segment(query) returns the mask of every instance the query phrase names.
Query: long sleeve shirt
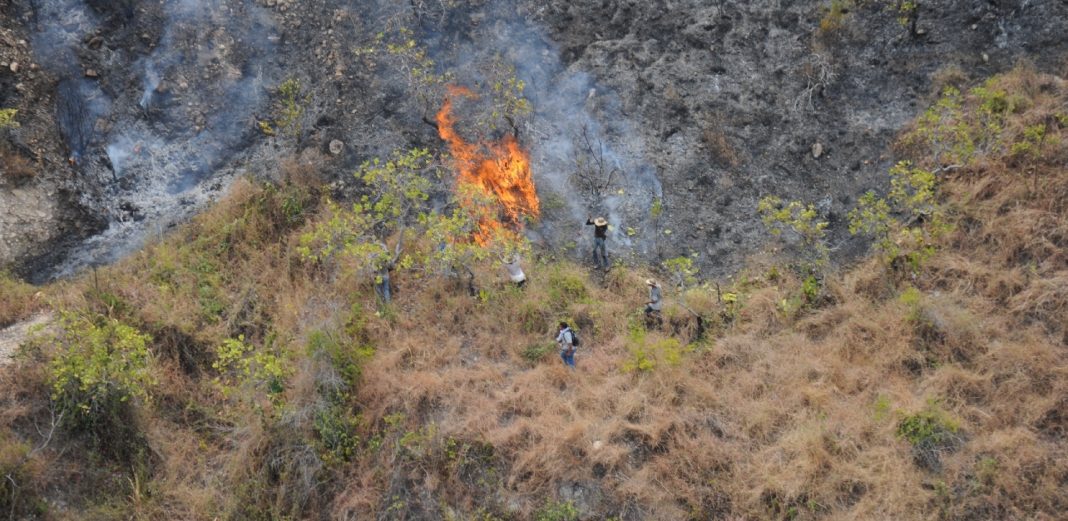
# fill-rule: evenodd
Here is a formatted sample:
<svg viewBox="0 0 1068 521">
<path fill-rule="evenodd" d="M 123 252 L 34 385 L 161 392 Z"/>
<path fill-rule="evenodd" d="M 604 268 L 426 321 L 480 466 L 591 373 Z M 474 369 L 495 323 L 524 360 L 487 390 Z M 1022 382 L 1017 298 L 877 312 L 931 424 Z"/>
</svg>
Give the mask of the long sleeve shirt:
<svg viewBox="0 0 1068 521">
<path fill-rule="evenodd" d="M 571 349 L 573 342 L 573 337 L 570 328 L 565 328 L 559 332 L 556 340 L 561 350 L 567 350 Z"/>
<path fill-rule="evenodd" d="M 660 287 L 655 286 L 651 286 L 649 292 L 649 307 L 654 310 L 660 310 L 662 307 L 662 293 Z"/>
<path fill-rule="evenodd" d="M 518 257 L 511 262 L 506 262 L 503 264 L 509 275 L 510 279 L 513 283 L 518 283 L 527 279 L 520 265 Z"/>
</svg>

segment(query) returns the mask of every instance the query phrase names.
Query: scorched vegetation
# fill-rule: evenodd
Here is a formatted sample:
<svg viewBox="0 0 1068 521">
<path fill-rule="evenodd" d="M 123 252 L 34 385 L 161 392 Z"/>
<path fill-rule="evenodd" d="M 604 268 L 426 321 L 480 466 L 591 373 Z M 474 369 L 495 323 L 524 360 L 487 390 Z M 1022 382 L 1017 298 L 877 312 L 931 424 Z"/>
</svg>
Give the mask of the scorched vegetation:
<svg viewBox="0 0 1068 521">
<path fill-rule="evenodd" d="M 14 518 L 147 519 L 1057 519 L 1068 509 L 1068 364 L 1066 358 L 1068 295 L 1068 83 L 1023 68 L 969 91 L 951 91 L 904 135 L 889 192 L 866 195 L 852 216 L 853 230 L 873 237 L 877 253 L 850 268 L 828 267 L 818 221 L 804 204 L 769 198 L 762 207 L 770 225 L 809 253 L 793 260 L 762 257 L 727 281 L 701 281 L 685 257 L 664 263 L 670 274 L 618 265 L 602 277 L 535 244 L 523 258 L 530 283 L 520 290 L 507 282 L 491 248 L 528 249 L 516 234 L 503 233 L 483 246 L 470 235 L 484 230 L 479 195 L 457 189 L 444 207 L 431 207 L 420 179 L 445 173 L 427 151 L 405 151 L 360 170 L 370 195 L 354 204 L 332 201 L 320 186 L 237 182 L 227 199 L 172 235 L 111 267 L 42 289 L 61 319 L 26 343 L 2 374 L 0 511 Z M 577 371 L 567 370 L 556 357 L 552 334 L 561 319 L 575 325 L 582 338 Z M 660 320 L 648 325 L 642 313 L 646 276 L 665 279 L 667 302 Z M 373 291 L 394 258 L 391 302 Z M 4 322 L 27 317 L 31 309 L 5 303 Z M 5 280 L 18 299 L 30 298 L 30 289 Z"/>
</svg>

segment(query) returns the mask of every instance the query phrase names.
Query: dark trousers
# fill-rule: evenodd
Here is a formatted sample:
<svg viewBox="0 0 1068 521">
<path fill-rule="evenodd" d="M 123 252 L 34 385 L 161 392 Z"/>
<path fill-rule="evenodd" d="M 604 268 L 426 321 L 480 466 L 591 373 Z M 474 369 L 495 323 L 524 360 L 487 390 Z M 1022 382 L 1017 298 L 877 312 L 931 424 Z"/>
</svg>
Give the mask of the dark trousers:
<svg viewBox="0 0 1068 521">
<path fill-rule="evenodd" d="M 390 278 L 388 273 L 380 275 L 375 283 L 375 291 L 377 295 L 383 302 L 387 304 L 391 302 L 391 297 Z"/>
<path fill-rule="evenodd" d="M 608 265 L 608 261 L 606 253 L 606 239 L 604 238 L 595 237 L 594 240 L 593 256 L 595 264 L 599 267 L 607 269 Z"/>
</svg>

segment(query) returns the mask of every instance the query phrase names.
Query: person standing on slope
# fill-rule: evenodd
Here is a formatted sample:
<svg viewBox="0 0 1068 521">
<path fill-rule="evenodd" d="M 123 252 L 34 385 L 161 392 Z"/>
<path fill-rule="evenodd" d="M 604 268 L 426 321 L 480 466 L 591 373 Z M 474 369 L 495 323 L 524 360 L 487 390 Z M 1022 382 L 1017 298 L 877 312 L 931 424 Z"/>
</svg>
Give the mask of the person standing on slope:
<svg viewBox="0 0 1068 521">
<path fill-rule="evenodd" d="M 647 317 L 648 317 L 654 313 L 660 312 L 662 308 L 662 291 L 659 283 L 653 279 L 647 279 L 646 284 L 649 289 L 649 299 L 644 310 Z"/>
<path fill-rule="evenodd" d="M 566 322 L 560 322 L 558 334 L 556 339 L 560 352 L 560 356 L 564 363 L 572 369 L 575 368 L 574 354 L 576 349 L 575 344 L 575 336 L 569 326 Z"/>
<path fill-rule="evenodd" d="M 662 324 L 661 312 L 663 305 L 662 291 L 659 283 L 652 279 L 647 279 L 646 284 L 649 289 L 649 299 L 644 309 L 645 317 L 645 324 L 647 329 L 653 327 L 660 328 Z"/>
<path fill-rule="evenodd" d="M 498 257 L 508 274 L 511 281 L 517 288 L 521 288 L 525 285 L 527 278 L 520 265 L 520 258 L 517 253 L 509 256 L 504 256 Z"/>
<path fill-rule="evenodd" d="M 606 251 L 606 242 L 608 227 L 608 221 L 602 217 L 592 218 L 589 214 L 586 224 L 594 226 L 594 240 L 593 257 L 596 266 L 606 271 L 609 266 Z"/>
</svg>

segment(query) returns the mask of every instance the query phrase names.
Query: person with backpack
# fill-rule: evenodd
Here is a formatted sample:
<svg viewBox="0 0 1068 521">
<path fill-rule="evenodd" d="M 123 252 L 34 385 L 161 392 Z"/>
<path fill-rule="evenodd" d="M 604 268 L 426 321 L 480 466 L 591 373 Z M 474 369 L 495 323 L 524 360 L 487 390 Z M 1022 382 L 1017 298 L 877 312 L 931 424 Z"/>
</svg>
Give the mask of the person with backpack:
<svg viewBox="0 0 1068 521">
<path fill-rule="evenodd" d="M 564 363 L 572 369 L 575 368 L 574 356 L 576 349 L 580 344 L 579 338 L 566 322 L 560 322 L 559 326 L 559 330 L 556 341 L 560 350 L 560 356 Z"/>
<path fill-rule="evenodd" d="M 593 256 L 596 266 L 607 271 L 609 267 L 606 251 L 606 245 L 607 233 L 609 225 L 607 220 L 602 217 L 592 218 L 589 214 L 586 224 L 594 226 L 594 241 Z"/>
</svg>

